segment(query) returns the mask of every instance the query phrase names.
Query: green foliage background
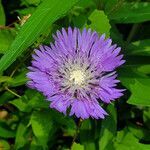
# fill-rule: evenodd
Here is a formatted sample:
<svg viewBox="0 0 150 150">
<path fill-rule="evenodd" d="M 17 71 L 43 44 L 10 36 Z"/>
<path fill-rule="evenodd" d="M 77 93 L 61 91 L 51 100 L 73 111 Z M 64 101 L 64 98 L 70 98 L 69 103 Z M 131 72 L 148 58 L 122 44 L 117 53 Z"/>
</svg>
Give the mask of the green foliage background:
<svg viewBox="0 0 150 150">
<path fill-rule="evenodd" d="M 0 150 L 67 150 L 69 149 L 76 150 L 150 150 L 150 61 L 150 22 L 150 2 L 145 0 L 56 0 L 0 0 Z M 115 43 L 122 47 L 122 52 L 127 63 L 117 70 L 121 81 L 120 86 L 127 89 L 123 97 L 108 105 L 104 106 L 107 111 L 110 115 L 103 120 L 95 120 L 91 119 L 85 120 L 80 124 L 78 118 L 65 116 L 58 112 L 49 108 L 49 102 L 46 101 L 44 96 L 40 93 L 34 90 L 29 89 L 26 85 L 26 78 L 27 68 L 30 64 L 32 51 L 41 44 L 48 44 L 52 40 L 52 34 L 63 27 L 67 28 L 68 26 L 82 28 L 86 27 L 95 30 L 101 34 L 105 33 L 107 37 L 111 37 Z"/>
</svg>

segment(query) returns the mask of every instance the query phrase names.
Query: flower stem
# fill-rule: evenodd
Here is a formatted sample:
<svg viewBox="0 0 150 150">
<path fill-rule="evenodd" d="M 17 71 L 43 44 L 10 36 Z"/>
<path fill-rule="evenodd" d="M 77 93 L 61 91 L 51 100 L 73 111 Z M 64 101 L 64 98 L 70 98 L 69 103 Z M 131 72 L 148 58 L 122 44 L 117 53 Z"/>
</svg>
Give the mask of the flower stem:
<svg viewBox="0 0 150 150">
<path fill-rule="evenodd" d="M 8 88 L 9 87 L 5 87 L 6 90 L 19 98 L 21 98 L 21 96 L 16 93 Z"/>
<path fill-rule="evenodd" d="M 81 125 L 83 120 L 80 118 L 78 123 L 77 126 L 76 132 L 73 138 L 70 150 L 72 149 L 73 144 L 74 144 L 77 137 L 79 133 Z"/>
</svg>

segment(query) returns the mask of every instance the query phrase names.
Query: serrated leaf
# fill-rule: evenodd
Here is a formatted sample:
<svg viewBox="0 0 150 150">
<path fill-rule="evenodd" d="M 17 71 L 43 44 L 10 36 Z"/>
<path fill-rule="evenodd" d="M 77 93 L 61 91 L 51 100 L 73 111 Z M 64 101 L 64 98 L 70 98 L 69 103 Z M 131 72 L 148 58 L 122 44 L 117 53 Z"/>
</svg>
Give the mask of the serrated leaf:
<svg viewBox="0 0 150 150">
<path fill-rule="evenodd" d="M 40 93 L 36 91 L 32 90 L 29 91 L 33 93 L 29 93 L 32 95 L 29 96 L 28 94 L 28 101 L 29 99 L 28 105 L 29 107 L 36 108 L 49 108 L 49 101 L 47 101 L 45 97 Z"/>
<path fill-rule="evenodd" d="M 128 99 L 128 103 L 130 104 L 139 105 L 146 106 L 150 106 L 150 97 L 149 93 L 150 89 L 149 84 L 150 86 L 150 79 L 146 78 L 144 79 L 139 79 L 141 80 L 136 79 L 134 80 L 135 82 L 134 84 L 130 86 L 132 94 L 130 98 Z M 143 91 L 145 92 L 142 92 Z"/>
<path fill-rule="evenodd" d="M 134 137 L 132 133 L 127 130 L 127 128 L 126 128 L 123 130 L 118 132 L 116 140 L 114 143 L 115 147 L 115 150 L 128 150 L 126 149 L 131 150 L 136 150 L 134 149 L 143 150 L 148 150 L 150 149 L 150 145 L 146 144 L 143 144 L 139 143 L 138 139 L 135 137 Z"/>
<path fill-rule="evenodd" d="M 22 97 L 27 100 L 28 106 L 28 107 L 35 108 L 49 108 L 49 104 L 50 102 L 46 100 L 46 99 L 42 94 L 35 90 L 29 89 L 25 91 L 25 95 Z"/>
<path fill-rule="evenodd" d="M 119 7 L 116 7 L 110 14 L 109 12 L 109 16 L 110 20 L 113 20 L 118 23 L 137 23 L 146 21 L 150 20 L 150 3 L 148 2 L 128 2 L 126 3 L 121 4 L 123 5 L 119 5 Z"/>
<path fill-rule="evenodd" d="M 86 26 L 100 33 L 101 34 L 105 33 L 109 38 L 110 33 L 110 29 L 111 27 L 109 23 L 109 21 L 107 17 L 104 12 L 105 11 L 95 10 L 94 10 L 91 15 L 90 15 L 88 19 L 91 21 L 91 24 L 90 24 Z"/>
<path fill-rule="evenodd" d="M 16 38 L 9 49 L 1 59 L 0 62 L 0 72 L 1 72 L 7 69 L 16 59 L 18 57 L 38 38 L 43 32 L 49 28 L 52 23 L 64 15 L 78 0 L 55 0 L 44 0 L 42 4 L 39 5 L 37 9 L 24 25 L 22 27 Z"/>
<path fill-rule="evenodd" d="M 36 111 L 32 113 L 30 122 L 33 130 L 33 132 L 36 137 L 39 144 L 40 146 L 41 144 L 43 148 L 46 149 L 47 147 L 47 143 L 50 139 L 50 138 L 53 134 L 55 131 L 55 129 L 53 127 L 53 122 L 49 111 Z"/>
<path fill-rule="evenodd" d="M 28 112 L 31 111 L 31 107 L 26 103 L 23 101 L 23 98 L 18 98 L 20 99 L 17 99 L 10 101 L 11 104 L 17 107 L 20 111 L 24 112 Z"/>
<path fill-rule="evenodd" d="M 121 81 L 121 82 L 125 87 L 131 91 L 131 95 L 128 100 L 127 102 L 130 104 L 137 105 L 146 106 L 150 106 L 150 93 L 149 95 L 150 87 L 150 78 L 130 68 L 124 68 L 119 70 L 119 77 Z"/>
</svg>

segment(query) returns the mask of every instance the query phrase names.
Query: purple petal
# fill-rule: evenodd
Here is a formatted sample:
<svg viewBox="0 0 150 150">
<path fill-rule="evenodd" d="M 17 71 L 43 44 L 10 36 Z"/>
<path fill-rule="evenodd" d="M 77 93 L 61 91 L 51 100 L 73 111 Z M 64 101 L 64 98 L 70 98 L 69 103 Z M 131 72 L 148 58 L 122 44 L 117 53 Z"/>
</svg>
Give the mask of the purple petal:
<svg viewBox="0 0 150 150">
<path fill-rule="evenodd" d="M 71 102 L 71 100 L 67 97 L 61 96 L 63 95 L 57 95 L 52 97 L 51 96 L 50 101 L 52 101 L 50 105 L 51 108 L 54 108 L 59 111 L 65 114 L 66 114 L 66 111 L 69 106 L 70 106 Z"/>
<path fill-rule="evenodd" d="M 105 102 L 108 103 L 110 103 L 111 100 L 114 100 L 122 96 L 123 94 L 122 92 L 125 90 L 121 89 L 117 89 L 116 86 L 118 82 L 121 82 L 118 80 L 116 80 L 117 75 L 113 73 L 115 73 L 116 72 L 109 74 L 104 76 L 101 78 L 99 83 L 100 87 L 98 92 L 99 94 L 100 99 Z"/>
<path fill-rule="evenodd" d="M 106 115 L 108 114 L 102 109 L 98 103 L 99 102 L 92 101 L 91 99 L 91 101 L 86 99 L 84 100 L 79 100 L 75 99 L 72 104 L 70 115 L 76 114 L 75 115 L 79 118 L 86 119 L 90 117 L 97 119 L 102 118 L 104 118 L 105 114 Z"/>
<path fill-rule="evenodd" d="M 28 83 L 27 84 L 31 87 L 33 87 L 42 92 L 43 92 L 44 95 L 48 96 L 53 95 L 56 91 L 57 93 L 58 88 L 54 84 L 50 79 L 46 73 L 38 71 L 34 72 L 31 72 L 27 73 L 27 77 L 32 81 L 28 81 Z"/>
</svg>

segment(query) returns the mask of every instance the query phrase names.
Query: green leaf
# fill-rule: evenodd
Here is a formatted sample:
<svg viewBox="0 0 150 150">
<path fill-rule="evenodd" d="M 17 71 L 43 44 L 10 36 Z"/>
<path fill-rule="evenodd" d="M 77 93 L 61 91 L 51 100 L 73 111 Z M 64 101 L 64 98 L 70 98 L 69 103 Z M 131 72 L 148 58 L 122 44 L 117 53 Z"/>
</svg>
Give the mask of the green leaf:
<svg viewBox="0 0 150 150">
<path fill-rule="evenodd" d="M 111 24 L 110 35 L 111 39 L 112 37 L 113 42 L 117 44 L 122 47 L 124 47 L 124 43 L 122 34 L 120 33 L 115 24 Z"/>
<path fill-rule="evenodd" d="M 22 27 L 16 38 L 9 49 L 1 59 L 0 62 L 0 72 L 6 70 L 16 59 L 18 57 L 36 40 L 40 35 L 50 27 L 52 23 L 64 15 L 78 0 L 55 0 L 44 0 L 43 2 L 37 9 L 24 25 Z"/>
<path fill-rule="evenodd" d="M 114 6 L 115 8 L 118 2 L 119 4 L 118 0 L 101 0 L 103 1 L 104 9 L 106 13 L 110 13 L 114 8 Z"/>
<path fill-rule="evenodd" d="M 14 77 L 10 80 L 8 80 L 8 82 L 6 83 L 10 84 L 8 85 L 14 87 L 22 85 L 26 83 L 27 81 L 27 77 L 26 76 L 27 70 L 23 70 L 23 71 L 19 73 L 20 74 Z"/>
<path fill-rule="evenodd" d="M 10 101 L 11 104 L 17 107 L 20 111 L 25 112 L 27 112 L 31 111 L 31 107 L 29 106 L 28 105 L 28 104 L 23 101 L 23 98 L 18 98 L 20 99 L 17 99 Z"/>
<path fill-rule="evenodd" d="M 29 112 L 33 109 L 45 108 L 49 108 L 49 101 L 47 101 L 43 95 L 35 90 L 34 90 L 28 89 L 30 90 L 26 90 L 24 95 L 21 98 L 15 99 L 9 102 L 13 105 L 19 109 L 20 111 L 25 112 Z"/>
<path fill-rule="evenodd" d="M 142 139 L 142 140 L 146 141 L 150 141 L 150 137 L 149 134 L 150 136 L 150 131 L 144 127 L 136 125 L 129 123 L 128 124 L 128 129 L 131 133 L 132 131 L 132 134 L 140 140 Z"/>
<path fill-rule="evenodd" d="M 137 41 L 132 43 L 127 49 L 127 55 L 139 55 L 146 56 L 150 56 L 150 46 L 149 42 L 150 44 L 150 39 L 146 39 L 146 40 Z"/>
<path fill-rule="evenodd" d="M 143 66 L 139 66 L 137 69 L 138 71 L 143 73 L 146 74 L 150 74 L 150 65 L 141 65 Z"/>
<path fill-rule="evenodd" d="M 66 136 L 74 136 L 76 133 L 76 124 L 74 120 L 72 120 L 74 119 L 68 116 L 65 116 L 65 115 L 55 110 L 51 109 L 51 116 L 53 119 L 55 123 L 59 128 L 60 126 Z"/>
<path fill-rule="evenodd" d="M 80 130 L 80 136 L 81 144 L 85 145 L 84 146 L 84 150 L 90 150 L 88 149 L 93 150 L 97 149 L 96 148 L 95 141 L 95 131 L 94 133 L 93 129 L 90 119 L 86 120 L 84 120 L 81 125 Z"/>
<path fill-rule="evenodd" d="M 126 128 L 123 130 L 118 132 L 116 140 L 114 144 L 115 146 L 115 150 L 128 150 L 126 149 L 131 150 L 136 150 L 134 149 L 143 150 L 148 150 L 150 149 L 150 145 L 146 144 L 143 144 L 139 143 L 138 139 L 132 135 L 133 134 L 126 129 L 128 128 Z"/>
<path fill-rule="evenodd" d="M 87 17 L 84 15 L 80 15 L 73 18 L 73 20 L 74 26 L 80 28 L 84 26 L 87 20 Z"/>
<path fill-rule="evenodd" d="M 40 93 L 34 90 L 28 90 L 26 95 L 24 96 L 27 96 L 29 101 L 28 104 L 28 106 L 32 108 L 37 108 L 35 109 L 40 108 L 49 108 L 49 104 L 50 102 L 46 100 L 46 98 Z"/>
<path fill-rule="evenodd" d="M 0 140 L 0 149 L 3 150 L 10 150 L 10 146 L 8 142 L 4 140 Z"/>
<path fill-rule="evenodd" d="M 80 145 L 81 144 L 74 143 L 71 149 L 72 150 L 84 150 L 84 146 Z"/>
<path fill-rule="evenodd" d="M 113 104 L 112 106 L 111 104 L 107 107 L 107 111 L 109 115 L 110 116 L 108 116 L 103 120 L 102 121 L 100 136 L 99 142 L 99 146 L 101 150 L 112 150 L 114 149 L 113 144 L 113 140 L 117 133 L 116 124 L 117 126 L 117 121 L 116 110 Z"/>
<path fill-rule="evenodd" d="M 115 22 L 120 23 L 137 23 L 146 21 L 150 20 L 150 3 L 148 2 L 135 2 L 131 3 L 127 2 L 129 3 L 124 3 L 121 5 L 120 5 L 114 9 L 115 10 L 110 13 L 109 12 L 109 16 L 110 20 L 115 20 Z"/>
<path fill-rule="evenodd" d="M 5 25 L 5 15 L 4 10 L 2 5 L 1 0 L 0 1 L 0 25 Z"/>
<path fill-rule="evenodd" d="M 61 124 L 62 125 L 64 134 L 68 136 L 72 136 L 73 137 L 76 133 L 76 125 L 73 119 L 68 117 L 65 117 L 63 116 L 64 119 L 60 119 L 63 117 L 56 118 L 59 119 L 62 121 L 59 125 Z"/>
<path fill-rule="evenodd" d="M 75 5 L 78 7 L 86 8 L 91 7 L 96 7 L 95 2 L 94 4 L 93 0 L 85 0 L 83 1 L 84 0 L 80 1 Z"/>
<path fill-rule="evenodd" d="M 28 15 L 29 17 L 32 13 L 33 14 L 36 9 L 36 7 L 28 7 L 23 9 L 17 10 L 16 11 L 19 15 L 20 17 L 21 15 L 20 19 L 21 17 L 21 20 L 25 20 L 23 19 L 27 17 L 28 19 Z M 20 23 L 23 23 L 23 21 L 20 21 Z"/>
<path fill-rule="evenodd" d="M 94 10 L 91 15 L 90 15 L 88 19 L 91 21 L 91 24 L 86 26 L 94 30 L 95 30 L 101 34 L 105 33 L 108 37 L 110 35 L 110 31 L 111 25 L 110 27 L 109 21 L 107 17 L 103 11 L 95 10 Z"/>
<path fill-rule="evenodd" d="M 8 76 L 0 76 L 0 83 L 4 82 L 8 81 L 7 82 L 11 80 L 12 80 L 12 78 Z"/>
<path fill-rule="evenodd" d="M 16 34 L 14 30 L 12 29 L 0 29 L 0 53 L 5 53 L 8 49 L 11 44 L 15 38 Z"/>
<path fill-rule="evenodd" d="M 0 95 L 0 105 L 2 105 L 6 103 L 10 100 L 15 97 L 14 95 L 9 92 L 4 92 L 4 93 Z"/>
<path fill-rule="evenodd" d="M 15 141 L 15 149 L 17 150 L 21 148 L 27 143 L 29 142 L 28 135 L 27 131 L 28 131 L 27 125 L 26 125 L 22 122 L 18 125 Z"/>
<path fill-rule="evenodd" d="M 91 138 L 92 140 L 92 134 L 91 130 L 92 128 L 90 120 L 88 119 L 89 120 L 84 120 L 81 125 L 80 130 L 80 135 L 81 143 L 84 143 L 92 141 Z"/>
<path fill-rule="evenodd" d="M 30 145 L 30 150 L 43 150 L 42 146 L 40 145 L 39 144 L 34 136 L 33 138 Z"/>
<path fill-rule="evenodd" d="M 144 123 L 148 128 L 150 132 L 150 125 L 149 127 L 150 123 L 150 107 L 146 108 L 143 112 L 143 117 Z"/>
<path fill-rule="evenodd" d="M 46 149 L 47 147 L 47 142 L 51 139 L 49 138 L 53 138 L 51 137 L 54 133 L 56 128 L 53 128 L 53 122 L 49 111 L 36 111 L 32 113 L 30 122 L 33 130 L 33 132 L 36 137 L 39 144 L 40 146 L 41 144 L 43 148 Z"/>
<path fill-rule="evenodd" d="M 1 125 L 0 123 L 0 137 L 7 138 L 11 138 L 15 137 L 15 132 L 11 130 L 7 129 L 2 126 Z"/>
<path fill-rule="evenodd" d="M 26 1 L 22 1 L 22 5 L 25 4 L 27 4 L 27 7 L 29 5 L 33 5 L 37 6 L 42 0 L 24 0 Z"/>
<path fill-rule="evenodd" d="M 143 75 L 135 70 L 134 70 L 130 68 L 124 68 L 119 70 L 119 77 L 121 81 L 122 84 L 131 91 L 131 95 L 128 100 L 127 102 L 130 104 L 137 105 L 146 106 L 150 106 L 150 93 L 149 95 L 150 87 L 150 78 L 146 77 L 148 76 Z"/>
</svg>

